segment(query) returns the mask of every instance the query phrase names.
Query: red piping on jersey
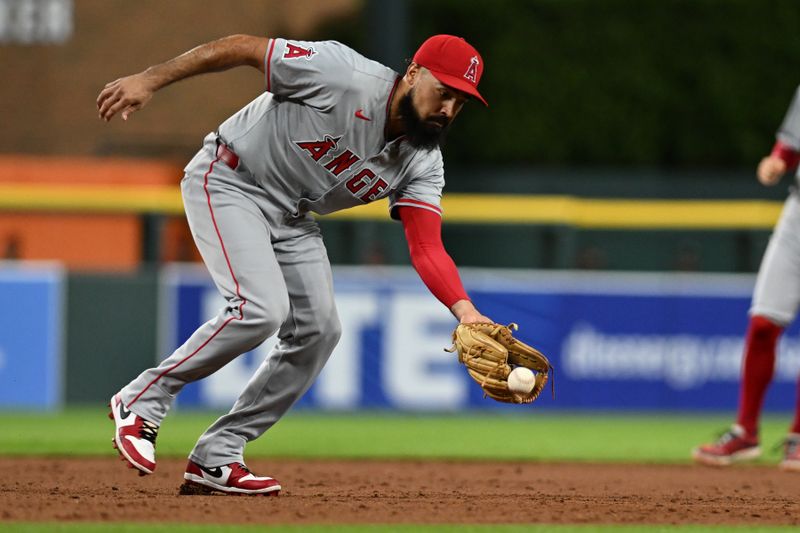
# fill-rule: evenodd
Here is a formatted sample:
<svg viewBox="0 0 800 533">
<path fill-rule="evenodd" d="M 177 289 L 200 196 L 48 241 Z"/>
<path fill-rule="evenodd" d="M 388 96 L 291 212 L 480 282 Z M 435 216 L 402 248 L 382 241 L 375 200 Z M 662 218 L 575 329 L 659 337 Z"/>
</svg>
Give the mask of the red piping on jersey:
<svg viewBox="0 0 800 533">
<path fill-rule="evenodd" d="M 384 139 L 386 139 L 388 135 L 388 131 L 390 122 L 390 109 L 393 98 L 398 85 L 400 80 L 400 76 L 398 75 L 389 94 L 389 96 L 386 105 L 386 110 L 385 112 L 386 118 L 384 130 Z"/>
<path fill-rule="evenodd" d="M 266 59 L 266 64 L 267 92 L 271 92 L 271 57 L 274 50 L 275 39 L 270 39 L 268 52 Z"/>
<path fill-rule="evenodd" d="M 442 209 L 438 206 L 417 200 L 412 199 L 408 198 L 402 198 L 396 202 L 395 206 L 399 207 L 404 205 L 413 206 L 418 206 L 430 209 L 441 215 Z"/>
<path fill-rule="evenodd" d="M 791 147 L 778 141 L 775 144 L 770 155 L 779 158 L 786 164 L 787 170 L 795 169 L 800 161 L 800 153 Z"/>
<path fill-rule="evenodd" d="M 441 217 L 425 209 L 407 206 L 398 209 L 398 214 L 402 221 L 408 245 L 412 263 L 424 283 L 435 297 L 450 309 L 457 302 L 461 300 L 469 300 L 453 260 L 447 253 L 441 239 Z"/>
<path fill-rule="evenodd" d="M 222 331 L 227 324 L 233 320 L 241 320 L 244 318 L 243 307 L 248 301 L 241 296 L 239 283 L 232 269 L 230 261 L 220 232 L 215 217 L 208 188 L 208 176 L 212 171 L 215 163 L 221 160 L 219 155 L 210 163 L 208 171 L 204 174 L 204 188 L 207 198 L 211 218 L 223 252 L 229 271 L 234 282 L 237 296 L 242 302 L 239 306 L 239 317 L 233 316 L 229 318 L 200 346 L 190 354 L 160 374 L 149 383 L 128 405 L 129 408 L 132 405 L 154 384 L 160 379 L 175 369 L 194 356 Z"/>
</svg>

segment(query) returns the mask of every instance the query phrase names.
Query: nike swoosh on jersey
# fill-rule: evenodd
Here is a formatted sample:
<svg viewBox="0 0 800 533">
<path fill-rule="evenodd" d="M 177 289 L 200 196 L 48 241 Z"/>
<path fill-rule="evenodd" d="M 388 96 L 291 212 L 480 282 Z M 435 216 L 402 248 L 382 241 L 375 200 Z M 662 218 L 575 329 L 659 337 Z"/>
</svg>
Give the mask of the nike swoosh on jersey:
<svg viewBox="0 0 800 533">
<path fill-rule="evenodd" d="M 367 121 L 371 121 L 371 118 L 369 118 L 363 114 L 363 110 L 361 109 L 359 109 L 355 112 L 355 116 L 360 119 Z"/>
</svg>

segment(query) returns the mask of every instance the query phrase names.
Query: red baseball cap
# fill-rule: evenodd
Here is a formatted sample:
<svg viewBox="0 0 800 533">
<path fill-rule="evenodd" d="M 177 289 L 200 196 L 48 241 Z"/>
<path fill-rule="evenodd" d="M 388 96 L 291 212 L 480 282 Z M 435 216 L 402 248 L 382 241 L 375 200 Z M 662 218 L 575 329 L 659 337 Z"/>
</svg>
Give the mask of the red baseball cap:
<svg viewBox="0 0 800 533">
<path fill-rule="evenodd" d="M 484 105 L 488 106 L 486 100 L 479 94 L 477 87 L 483 72 L 483 61 L 476 49 L 466 42 L 463 38 L 450 35 L 441 34 L 430 37 L 419 47 L 412 59 L 415 63 L 428 69 L 442 84 L 466 93 L 480 100 Z"/>
</svg>

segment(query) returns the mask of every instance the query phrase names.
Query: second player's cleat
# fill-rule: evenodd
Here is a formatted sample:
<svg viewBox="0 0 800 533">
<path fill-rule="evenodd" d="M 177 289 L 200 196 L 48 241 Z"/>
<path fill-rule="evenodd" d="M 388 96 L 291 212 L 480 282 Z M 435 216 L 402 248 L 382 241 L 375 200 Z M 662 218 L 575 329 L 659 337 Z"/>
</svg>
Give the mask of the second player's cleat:
<svg viewBox="0 0 800 533">
<path fill-rule="evenodd" d="M 692 452 L 693 459 L 698 463 L 713 466 L 728 466 L 734 463 L 756 459 L 762 454 L 757 437 L 746 434 L 745 429 L 736 423 L 715 442 L 697 447 Z"/>
<path fill-rule="evenodd" d="M 111 399 L 109 405 L 110 409 L 109 418 L 115 422 L 115 433 L 112 439 L 113 446 L 119 453 L 121 458 L 128 463 L 129 467 L 137 469 L 140 475 L 152 474 L 156 467 L 155 452 L 155 443 L 159 427 L 155 424 L 138 416 L 126 408 L 121 399 L 119 393 Z"/>
<path fill-rule="evenodd" d="M 187 495 L 207 494 L 217 492 L 239 495 L 278 495 L 281 489 L 280 483 L 273 478 L 257 476 L 250 471 L 243 463 L 231 463 L 227 465 L 211 468 L 202 466 L 190 460 L 184 475 L 185 482 L 180 489 L 180 494 Z"/>
<path fill-rule="evenodd" d="M 780 469 L 785 471 L 800 472 L 800 434 L 796 433 L 792 433 L 788 435 L 783 444 L 784 452 L 783 458 L 779 466 Z"/>
</svg>

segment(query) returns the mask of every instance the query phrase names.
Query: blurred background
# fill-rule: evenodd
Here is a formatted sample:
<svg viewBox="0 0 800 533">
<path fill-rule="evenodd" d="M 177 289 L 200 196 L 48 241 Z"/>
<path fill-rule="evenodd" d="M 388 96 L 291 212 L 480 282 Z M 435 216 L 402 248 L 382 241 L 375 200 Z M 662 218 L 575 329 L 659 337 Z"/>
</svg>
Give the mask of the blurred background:
<svg viewBox="0 0 800 533">
<path fill-rule="evenodd" d="M 480 309 L 499 321 L 520 321 L 522 337 L 552 354 L 560 373 L 560 401 L 542 400 L 543 408 L 732 409 L 748 303 L 758 265 L 792 179 L 770 189 L 758 186 L 753 171 L 767 152 L 798 83 L 800 4 L 795 0 L 406 0 L 232 0 L 223 6 L 187 0 L 126 2 L 121 0 L 0 0 L 0 245 L 3 330 L 0 339 L 0 407 L 52 409 L 67 404 L 102 402 L 144 368 L 166 355 L 221 304 L 203 270 L 184 220 L 178 187 L 183 168 L 208 132 L 264 90 L 263 77 L 251 68 L 193 78 L 166 88 L 128 121 L 100 122 L 94 101 L 105 83 L 175 56 L 203 42 L 237 32 L 306 40 L 336 39 L 400 72 L 423 39 L 437 32 L 464 36 L 481 52 L 486 66 L 480 89 L 491 107 L 468 104 L 454 126 L 444 150 L 446 168 L 445 241 Z M 303 402 L 311 408 L 491 409 L 441 347 L 447 346 L 453 318 L 423 288 L 410 269 L 402 228 L 388 219 L 384 203 L 320 219 L 336 278 L 346 335 L 324 375 Z M 269 348 L 264 346 L 182 395 L 187 406 L 226 406 Z M 788 410 L 800 360 L 800 343 L 793 329 L 787 336 L 768 410 Z"/>
</svg>

